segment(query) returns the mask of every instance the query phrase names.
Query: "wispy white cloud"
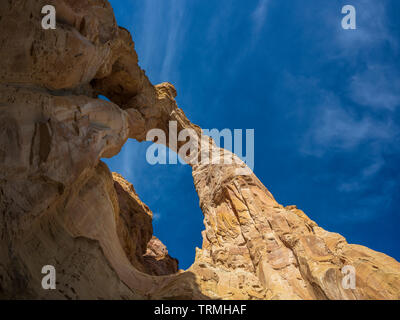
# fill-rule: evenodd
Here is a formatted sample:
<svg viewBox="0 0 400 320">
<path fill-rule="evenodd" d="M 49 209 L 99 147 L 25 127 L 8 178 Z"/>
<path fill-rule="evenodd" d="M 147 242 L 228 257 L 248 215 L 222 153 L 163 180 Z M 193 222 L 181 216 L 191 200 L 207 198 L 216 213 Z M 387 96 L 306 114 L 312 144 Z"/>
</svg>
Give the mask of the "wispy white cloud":
<svg viewBox="0 0 400 320">
<path fill-rule="evenodd" d="M 389 142 L 399 131 L 392 122 L 384 122 L 368 116 L 357 116 L 356 114 L 346 110 L 339 105 L 337 101 L 332 101 L 328 100 L 320 106 L 315 117 L 311 128 L 307 136 L 305 147 L 303 151 L 308 154 L 312 154 L 318 156 L 322 156 L 326 152 L 331 150 L 342 151 L 352 151 L 362 143 L 370 141 L 379 141 L 380 143 Z"/>
<path fill-rule="evenodd" d="M 357 222 L 363 222 L 372 220 L 377 218 L 377 216 L 381 216 L 384 211 L 390 206 L 392 205 L 393 199 L 393 195 L 396 191 L 397 182 L 393 181 L 388 181 L 379 192 L 372 194 L 368 197 L 363 197 L 363 199 L 358 200 L 353 203 L 354 209 L 346 210 L 346 214 L 338 214 L 335 218 L 343 221 L 352 223 Z"/>
<path fill-rule="evenodd" d="M 133 164 L 138 162 L 137 152 L 135 152 L 135 149 L 137 149 L 137 145 L 130 140 L 126 142 L 122 149 L 120 153 L 122 157 L 122 163 L 121 168 L 124 175 L 126 175 L 126 178 L 131 177 L 133 173 L 133 168 L 134 168 Z"/>
<path fill-rule="evenodd" d="M 374 163 L 367 167 L 362 170 L 362 177 L 364 178 L 368 178 L 372 177 L 380 171 L 383 167 L 385 163 L 382 157 L 377 157 Z"/>
<path fill-rule="evenodd" d="M 253 12 L 252 15 L 253 25 L 254 23 L 253 30 L 253 34 L 257 37 L 265 23 L 267 16 L 268 11 L 268 7 L 270 0 L 259 0 L 258 4 L 256 8 Z"/>
<path fill-rule="evenodd" d="M 398 51 L 399 47 L 397 39 L 393 34 L 387 24 L 388 18 L 387 5 L 388 1 L 364 0 L 358 0 L 352 4 L 356 10 L 357 30 L 344 30 L 341 25 L 341 20 L 344 16 L 341 12 L 342 5 L 334 1 L 321 8 L 323 20 L 325 23 L 324 36 L 321 40 L 321 45 L 325 46 L 327 50 L 326 55 L 332 59 L 355 59 L 359 60 L 362 56 L 368 55 L 369 51 L 381 45 L 387 45 L 393 50 Z M 327 37 L 325 33 L 330 31 L 331 35 Z"/>
<path fill-rule="evenodd" d="M 160 43 L 162 43 L 162 37 L 159 36 L 159 23 L 163 20 L 162 3 L 156 3 L 159 1 L 152 0 L 148 0 L 144 2 L 143 11 L 139 15 L 140 20 L 142 20 L 141 32 L 140 34 L 141 36 L 134 39 L 136 42 L 140 40 L 140 43 L 136 45 L 139 55 L 139 62 L 143 68 L 155 67 L 154 62 L 157 55 L 160 57 Z M 137 29 L 139 28 L 135 25 L 132 27 Z M 132 35 L 135 36 L 135 33 Z"/>
<path fill-rule="evenodd" d="M 377 117 L 374 113 L 375 109 L 364 108 L 354 105 L 345 104 L 343 97 L 336 93 L 324 88 L 319 80 L 311 77 L 297 76 L 285 73 L 284 77 L 284 81 L 289 91 L 295 92 L 294 102 L 298 107 L 287 110 L 288 114 L 299 119 L 303 119 L 309 124 L 308 128 L 303 134 L 299 148 L 300 152 L 306 155 L 321 157 L 325 156 L 329 152 L 352 152 L 363 143 L 375 143 L 382 146 L 392 143 L 394 137 L 399 135 L 400 129 L 392 118 L 390 113 L 384 116 Z M 348 91 L 355 97 L 354 89 Z"/>
<path fill-rule="evenodd" d="M 172 68 L 177 65 L 179 60 L 182 44 L 184 40 L 185 29 L 185 25 L 188 22 L 184 19 L 186 14 L 185 5 L 186 1 L 172 0 L 167 13 L 168 27 L 169 27 L 164 58 L 161 71 L 161 78 L 168 80 L 171 74 Z"/>
<path fill-rule="evenodd" d="M 385 109 L 393 110 L 400 105 L 400 77 L 392 67 L 377 65 L 372 65 L 366 70 L 353 76 L 350 87 L 350 97 L 358 104 L 378 109 L 386 108 Z"/>
<path fill-rule="evenodd" d="M 257 4 L 250 17 L 251 21 L 251 27 L 249 35 L 246 39 L 243 39 L 241 49 L 234 53 L 235 54 L 230 54 L 231 61 L 231 65 L 236 67 L 228 69 L 227 75 L 227 79 L 235 79 L 237 73 L 240 69 L 241 64 L 252 54 L 257 47 L 258 42 L 263 31 L 263 27 L 265 26 L 268 14 L 268 8 L 270 0 L 259 0 Z"/>
<path fill-rule="evenodd" d="M 339 178 L 330 174 L 330 180 L 335 183 L 338 191 L 349 194 L 365 192 L 371 188 L 379 175 L 386 166 L 385 151 L 399 149 L 396 145 L 400 138 L 400 128 L 391 116 L 391 111 L 385 116 L 376 116 L 373 109 L 356 107 L 345 104 L 339 96 L 322 88 L 317 80 L 300 78 L 296 81 L 296 77 L 288 77 L 290 85 L 297 88 L 301 86 L 308 92 L 313 92 L 314 103 L 306 109 L 314 112 L 308 114 L 311 126 L 305 132 L 301 140 L 300 149 L 304 156 L 311 156 L 318 157 L 322 160 L 339 155 L 354 155 L 356 161 L 364 164 L 349 174 L 344 170 Z M 354 220 L 362 220 L 369 219 L 379 214 L 373 207 L 369 208 L 364 203 L 359 205 L 358 213 L 346 212 L 343 218 L 350 218 Z M 389 194 L 383 194 L 382 190 L 376 190 L 370 201 L 374 201 L 377 206 L 379 201 L 389 202 L 395 190 L 392 186 L 387 186 L 391 181 L 387 181 L 383 187 Z"/>
<path fill-rule="evenodd" d="M 340 182 L 337 188 L 340 192 L 350 193 L 363 191 L 369 188 L 373 182 L 374 177 L 380 172 L 383 167 L 384 167 L 385 163 L 383 159 L 379 154 L 373 160 L 373 162 L 368 166 L 362 169 L 360 173 L 356 173 L 352 178 L 347 179 L 344 181 Z"/>
<path fill-rule="evenodd" d="M 163 1 L 153 0 L 145 0 L 144 7 L 140 17 L 142 22 L 140 40 L 140 64 L 144 69 L 148 70 L 157 82 L 166 81 L 171 81 L 171 76 L 172 72 L 176 72 L 180 57 L 185 35 L 187 28 L 189 19 L 186 1 L 176 0 Z"/>
<path fill-rule="evenodd" d="M 361 144 L 368 143 L 374 146 L 369 164 L 365 168 L 361 168 L 356 181 L 344 181 L 339 188 L 343 191 L 357 190 L 364 185 L 367 179 L 377 174 L 385 164 L 382 154 L 387 147 L 393 145 L 393 141 L 399 137 L 400 128 L 393 118 L 393 113 L 400 104 L 400 74 L 393 65 L 379 60 L 373 50 L 388 45 L 394 53 L 398 48 L 398 43 L 387 24 L 387 1 L 359 0 L 354 4 L 357 15 L 357 30 L 343 30 L 341 26 L 341 6 L 333 3 L 324 9 L 324 15 L 328 30 L 332 30 L 332 37 L 325 42 L 328 61 L 333 57 L 351 65 L 356 59 L 359 66 L 366 66 L 347 78 L 347 88 L 344 92 L 356 105 L 344 103 L 346 96 L 340 96 L 320 86 L 319 81 L 307 82 L 302 81 L 302 86 L 309 86 L 309 90 L 314 92 L 316 111 L 313 116 L 310 129 L 305 133 L 301 150 L 304 154 L 322 157 L 328 152 L 354 152 Z"/>
</svg>

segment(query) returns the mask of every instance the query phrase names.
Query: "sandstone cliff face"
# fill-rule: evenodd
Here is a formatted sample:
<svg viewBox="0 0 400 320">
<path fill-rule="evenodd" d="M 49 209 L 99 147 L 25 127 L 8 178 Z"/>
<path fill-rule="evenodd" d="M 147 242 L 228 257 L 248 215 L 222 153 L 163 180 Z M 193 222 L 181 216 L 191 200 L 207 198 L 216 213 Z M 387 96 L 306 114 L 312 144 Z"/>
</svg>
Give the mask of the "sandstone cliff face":
<svg viewBox="0 0 400 320">
<path fill-rule="evenodd" d="M 253 173 L 243 175 L 247 168 L 239 160 L 230 165 L 216 164 L 197 164 L 190 156 L 184 159 L 193 167 L 193 178 L 204 216 L 203 247 L 197 250 L 195 263 L 186 271 L 177 271 L 177 264 L 158 240 L 152 237 L 151 212 L 139 199 L 132 186 L 117 174 L 112 174 L 100 158 L 115 156 L 129 137 L 143 142 L 149 129 L 159 128 L 168 133 L 168 121 L 177 121 L 178 130 L 190 128 L 192 137 L 203 142 L 200 146 L 221 157 L 225 154 L 211 139 L 202 137 L 200 128 L 192 124 L 175 103 L 176 89 L 168 83 L 153 86 L 140 68 L 132 39 L 126 30 L 117 26 L 111 6 L 104 0 L 60 0 L 49 1 L 19 0 L 0 3 L 0 210 L 0 298 L 111 299 L 378 299 L 400 299 L 400 264 L 390 257 L 361 246 L 348 244 L 342 236 L 324 230 L 294 206 L 282 207 Z M 41 8 L 46 4 L 53 4 L 57 10 L 57 30 L 41 29 Z M 57 290 L 43 290 L 41 268 L 49 263 L 57 269 Z M 356 289 L 343 289 L 341 270 L 347 264 L 356 269 Z M 97 99 L 98 94 L 108 97 L 112 102 Z M 180 145 L 169 145 L 175 151 Z"/>
<path fill-rule="evenodd" d="M 147 269 L 147 273 L 155 275 L 164 275 L 173 274 L 178 272 L 178 260 L 170 256 L 166 247 L 157 237 L 153 236 L 151 240 L 147 243 L 147 249 L 144 258 Z"/>
</svg>

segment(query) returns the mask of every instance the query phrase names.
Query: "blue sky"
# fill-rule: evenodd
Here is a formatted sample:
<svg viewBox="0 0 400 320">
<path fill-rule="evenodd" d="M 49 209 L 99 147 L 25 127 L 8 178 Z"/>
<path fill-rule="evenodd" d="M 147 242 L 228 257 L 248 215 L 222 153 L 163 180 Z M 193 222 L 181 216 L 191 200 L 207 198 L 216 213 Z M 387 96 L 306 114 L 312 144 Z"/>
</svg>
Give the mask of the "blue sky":
<svg viewBox="0 0 400 320">
<path fill-rule="evenodd" d="M 173 83 L 178 91 L 177 102 L 192 122 L 208 129 L 255 129 L 255 173 L 282 205 L 295 204 L 325 229 L 343 234 L 350 243 L 361 244 L 400 259 L 400 61 L 400 2 L 396 0 L 349 0 L 345 1 L 297 0 L 284 1 L 272 0 L 243 1 L 223 0 L 216 1 L 196 0 L 111 0 L 118 24 L 131 31 L 139 57 L 139 63 L 154 84 L 166 81 Z M 181 268 L 188 268 L 194 260 L 195 247 L 201 247 L 202 216 L 192 181 L 190 167 L 182 165 L 148 165 L 145 156 L 149 144 L 129 141 L 118 156 L 106 161 L 112 170 L 120 173 L 131 182 L 142 199 L 154 212 L 154 232 L 167 246 L 171 255 L 179 259 Z M 342 30 L 341 25 L 341 9 L 346 4 L 354 5 L 357 12 L 357 30 Z"/>
</svg>

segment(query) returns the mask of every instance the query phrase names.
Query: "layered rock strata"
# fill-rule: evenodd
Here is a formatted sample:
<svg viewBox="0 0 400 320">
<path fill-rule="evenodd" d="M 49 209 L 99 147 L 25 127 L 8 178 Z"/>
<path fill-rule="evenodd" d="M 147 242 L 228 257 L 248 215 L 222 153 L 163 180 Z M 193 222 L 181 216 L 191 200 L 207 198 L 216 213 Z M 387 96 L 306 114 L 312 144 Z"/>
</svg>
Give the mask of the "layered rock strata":
<svg viewBox="0 0 400 320">
<path fill-rule="evenodd" d="M 324 230 L 294 206 L 282 207 L 257 178 L 236 156 L 219 149 L 211 139 L 201 135 L 201 129 L 190 122 L 175 103 L 176 89 L 168 83 L 153 86 L 138 65 L 138 58 L 129 32 L 117 26 L 110 4 L 104 0 L 5 0 L 0 3 L 0 282 L 0 298 L 65 299 L 400 299 L 400 264 L 392 258 L 362 246 L 348 244 L 342 236 Z M 129 137 L 143 142 L 149 129 L 160 128 L 168 134 L 170 121 L 176 121 L 178 132 L 186 128 L 202 150 L 220 157 L 227 156 L 235 160 L 232 164 L 198 163 L 197 156 L 184 157 L 193 168 L 193 178 L 204 216 L 203 247 L 197 250 L 194 264 L 186 271 L 177 271 L 177 265 L 157 239 L 152 238 L 151 212 L 139 199 L 132 186 L 117 174 L 112 174 L 100 159 L 115 156 Z M 57 11 L 57 30 L 43 30 L 41 26 L 41 8 L 48 4 L 54 5 Z M 43 265 L 54 265 L 57 271 L 57 290 L 42 290 Z M 344 289 L 342 268 L 349 265 L 356 270 L 356 288 Z M 178 152 L 183 142 L 167 146 Z M 111 102 L 99 99 L 99 95 L 105 95 Z"/>
</svg>

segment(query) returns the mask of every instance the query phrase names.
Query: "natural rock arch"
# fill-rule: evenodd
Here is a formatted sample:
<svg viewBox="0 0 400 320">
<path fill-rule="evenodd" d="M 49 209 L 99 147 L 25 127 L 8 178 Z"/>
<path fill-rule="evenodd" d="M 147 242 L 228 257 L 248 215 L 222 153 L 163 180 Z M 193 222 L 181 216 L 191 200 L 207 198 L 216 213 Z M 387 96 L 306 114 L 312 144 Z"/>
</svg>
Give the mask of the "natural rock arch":
<svg viewBox="0 0 400 320">
<path fill-rule="evenodd" d="M 112 299 L 179 298 L 270 299 L 399 299 L 400 285 L 400 265 L 394 259 L 361 246 L 348 244 L 342 236 L 325 231 L 294 206 L 283 208 L 253 174 L 241 175 L 244 164 L 239 161 L 229 164 L 192 164 L 194 182 L 205 219 L 202 249 L 197 252 L 195 263 L 186 272 L 165 276 L 152 276 L 139 271 L 128 258 L 118 237 L 117 226 L 120 206 L 112 175 L 100 158 L 115 156 L 129 137 L 143 142 L 149 129 L 158 128 L 168 133 L 168 121 L 176 121 L 180 130 L 190 128 L 199 141 L 203 139 L 200 128 L 192 124 L 175 104 L 176 89 L 168 83 L 153 86 L 138 65 L 134 44 L 127 29 L 118 28 L 110 4 L 104 0 L 65 0 L 43 1 L 26 0 L 16 3 L 9 1 L 1 1 L 0 41 L 5 49 L 0 52 L 0 122 L 9 124 L 0 141 L 0 296 L 7 298 L 108 298 Z M 49 2 L 57 8 L 57 29 L 45 32 L 40 26 L 40 8 Z M 51 263 L 57 268 L 58 282 L 57 290 L 46 291 L 41 288 L 41 267 Z M 357 274 L 357 287 L 353 290 L 343 289 L 341 269 L 345 265 L 355 266 Z M 210 138 L 200 147 L 213 149 L 222 156 L 223 152 Z M 112 102 L 96 99 L 99 94 L 106 95 Z M 16 137 L 10 145 L 9 137 Z"/>
</svg>

